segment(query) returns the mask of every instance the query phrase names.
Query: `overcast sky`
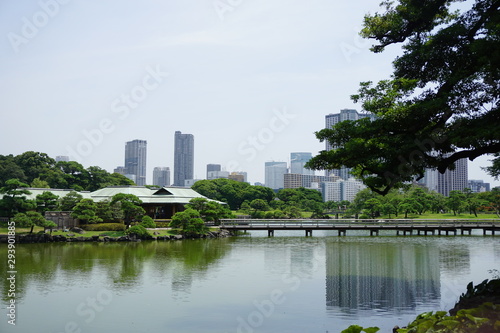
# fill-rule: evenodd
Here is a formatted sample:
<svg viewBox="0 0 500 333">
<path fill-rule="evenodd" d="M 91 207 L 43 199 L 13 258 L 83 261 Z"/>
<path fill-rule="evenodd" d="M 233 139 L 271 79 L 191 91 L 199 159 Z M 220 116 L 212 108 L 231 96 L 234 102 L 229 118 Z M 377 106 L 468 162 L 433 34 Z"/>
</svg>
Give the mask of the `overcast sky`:
<svg viewBox="0 0 500 333">
<path fill-rule="evenodd" d="M 85 166 L 98 165 L 112 172 L 115 167 L 124 164 L 124 146 L 126 141 L 140 139 L 148 141 L 147 182 L 152 183 L 152 169 L 157 166 L 169 166 L 173 172 L 174 131 L 189 133 L 195 137 L 195 178 L 205 179 L 207 163 L 221 164 L 226 171 L 246 171 L 250 182 L 264 182 L 264 162 L 269 161 L 289 161 L 291 152 L 310 152 L 315 154 L 325 146 L 314 137 L 314 132 L 324 127 L 325 115 L 346 108 L 361 109 L 348 98 L 356 92 L 360 81 L 387 79 L 391 72 L 391 61 L 400 52 L 396 46 L 379 55 L 369 52 L 370 41 L 359 39 L 358 34 L 364 15 L 377 10 L 379 1 L 358 0 L 344 1 L 320 0 L 145 0 L 141 1 L 121 0 L 96 1 L 70 0 L 5 0 L 0 2 L 0 59 L 1 77 L 0 86 L 2 118 L 0 155 L 17 154 L 30 150 L 45 152 L 51 156 L 68 155 Z M 488 156 L 469 164 L 469 179 L 482 179 L 500 185 L 481 171 L 480 166 L 488 165 Z"/>
</svg>

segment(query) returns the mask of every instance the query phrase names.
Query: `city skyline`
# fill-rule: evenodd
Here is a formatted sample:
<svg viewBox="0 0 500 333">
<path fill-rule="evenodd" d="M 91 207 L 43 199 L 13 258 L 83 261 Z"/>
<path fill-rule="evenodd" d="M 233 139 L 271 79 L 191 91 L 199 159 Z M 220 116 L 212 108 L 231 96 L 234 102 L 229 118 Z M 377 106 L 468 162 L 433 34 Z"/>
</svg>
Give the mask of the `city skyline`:
<svg viewBox="0 0 500 333">
<path fill-rule="evenodd" d="M 325 146 L 315 138 L 314 132 L 324 128 L 324 115 L 344 109 L 362 109 L 348 98 L 357 92 L 360 82 L 388 79 L 392 72 L 392 60 L 402 52 L 399 46 L 391 47 L 381 54 L 370 53 L 371 41 L 359 38 L 364 15 L 380 10 L 377 2 L 362 0 L 346 3 L 318 0 L 313 6 L 303 1 L 272 1 L 232 2 L 227 11 L 218 10 L 211 2 L 198 0 L 177 3 L 148 0 L 139 3 L 111 0 L 104 3 L 55 1 L 58 7 L 51 12 L 37 0 L 6 2 L 0 13 L 0 33 L 4 36 L 0 54 L 3 65 L 0 105 L 6 125 L 0 134 L 2 155 L 17 155 L 27 151 L 38 151 L 54 156 L 68 156 L 86 167 L 98 165 L 110 172 L 123 161 L 123 143 L 137 137 L 148 141 L 147 183 L 152 183 L 152 166 L 174 166 L 171 136 L 178 128 L 197 137 L 194 178 L 203 178 L 208 163 L 218 163 L 227 171 L 247 171 L 249 182 L 264 182 L 265 161 L 288 161 L 290 152 L 311 152 L 314 156 Z M 484 156 L 469 164 L 469 177 L 499 186 L 500 182 L 486 175 L 479 167 L 488 165 L 490 157 Z M 19 135 L 19 125 L 29 135 Z M 39 23 L 34 19 L 44 17 L 48 20 Z"/>
</svg>

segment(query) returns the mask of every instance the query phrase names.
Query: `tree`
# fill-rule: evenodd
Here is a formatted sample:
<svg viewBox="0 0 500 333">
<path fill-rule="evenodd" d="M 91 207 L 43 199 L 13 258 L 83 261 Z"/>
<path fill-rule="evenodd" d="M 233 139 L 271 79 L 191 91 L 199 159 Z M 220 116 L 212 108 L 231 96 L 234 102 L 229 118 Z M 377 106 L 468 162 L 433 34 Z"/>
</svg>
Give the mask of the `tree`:
<svg viewBox="0 0 500 333">
<path fill-rule="evenodd" d="M 446 204 L 449 209 L 453 211 L 454 215 L 460 214 L 462 210 L 465 206 L 465 196 L 463 192 L 457 190 L 453 190 L 449 192 L 449 196 L 446 200 Z"/>
<path fill-rule="evenodd" d="M 141 207 L 142 201 L 136 196 L 132 194 L 118 193 L 113 196 L 110 203 L 112 204 L 120 203 L 120 209 L 123 213 L 124 218 L 124 222 L 128 230 L 131 222 L 135 220 L 141 219 L 144 214 L 145 214 L 145 210 Z"/>
<path fill-rule="evenodd" d="M 56 209 L 58 205 L 58 201 L 59 197 L 56 195 L 48 191 L 46 191 L 41 194 L 37 195 L 35 201 L 36 201 L 37 211 L 43 213 L 47 211 L 51 211 Z"/>
<path fill-rule="evenodd" d="M 8 155 L 6 156 L 0 155 L 0 186 L 4 186 L 5 182 L 10 179 L 18 179 L 23 182 L 26 182 L 26 177 L 22 168 L 16 164 L 15 160 L 13 155 Z"/>
<path fill-rule="evenodd" d="M 200 213 L 200 217 L 206 222 L 213 221 L 218 226 L 220 219 L 225 218 L 229 218 L 234 217 L 232 213 L 227 207 L 227 205 L 222 205 L 217 202 L 208 200 L 204 198 L 192 198 L 185 208 L 190 208 L 196 210 Z"/>
<path fill-rule="evenodd" d="M 380 211 L 382 207 L 380 200 L 379 200 L 376 198 L 371 198 L 367 200 L 366 200 L 364 204 L 364 208 L 368 213 L 372 219 L 380 215 Z"/>
<path fill-rule="evenodd" d="M 31 228 L 29 233 L 32 233 L 35 226 L 38 226 L 51 229 L 57 225 L 54 222 L 46 219 L 38 212 L 34 211 L 29 211 L 25 213 L 18 213 L 15 215 L 13 220 L 15 221 L 17 226 L 22 227 L 27 227 Z"/>
<path fill-rule="evenodd" d="M 199 212 L 193 209 L 189 208 L 182 212 L 177 212 L 172 218 L 172 220 L 169 225 L 173 228 L 177 228 L 181 229 L 181 234 L 187 237 L 194 237 L 201 234 L 205 233 L 207 229 L 204 222 L 200 217 Z"/>
<path fill-rule="evenodd" d="M 408 218 L 408 214 L 413 213 L 417 213 L 421 210 L 421 206 L 419 203 L 415 198 L 411 197 L 406 197 L 401 201 L 399 206 L 399 210 L 405 214 L 405 218 Z"/>
<path fill-rule="evenodd" d="M 56 164 L 55 160 L 50 157 L 45 153 L 36 152 L 32 151 L 28 151 L 14 157 L 14 161 L 23 171 L 26 177 L 26 182 L 30 183 L 36 178 L 53 168 Z"/>
<path fill-rule="evenodd" d="M 31 187 L 34 188 L 50 188 L 50 186 L 48 182 L 44 180 L 42 180 L 38 177 L 31 182 Z"/>
<path fill-rule="evenodd" d="M 83 199 L 83 196 L 75 191 L 70 191 L 70 192 L 60 199 L 60 203 L 59 203 L 61 212 L 62 211 L 72 211 L 75 206 Z"/>
<path fill-rule="evenodd" d="M 269 210 L 269 207 L 266 201 L 262 199 L 255 199 L 250 202 L 250 206 L 255 212 L 258 211 L 265 211 Z"/>
<path fill-rule="evenodd" d="M 102 219 L 98 217 L 96 213 L 97 211 L 97 206 L 95 202 L 91 199 L 83 199 L 73 208 L 73 212 L 71 213 L 71 217 L 78 219 L 84 224 L 88 224 L 99 223 L 103 221 Z"/>
<path fill-rule="evenodd" d="M 26 196 L 32 193 L 25 188 L 29 186 L 25 183 L 21 182 L 17 179 L 11 179 L 6 181 L 4 186 L 0 188 L 0 194 L 4 195 L 0 201 L 0 207 L 5 213 L 9 219 L 13 217 L 16 213 L 25 211 L 29 209 L 34 208 L 34 203 L 27 200 Z"/>
<path fill-rule="evenodd" d="M 385 195 L 392 188 L 422 177 L 426 168 L 436 169 L 442 173 L 453 168 L 456 161 L 463 158 L 472 160 L 481 155 L 498 153 L 500 149 L 500 104 L 500 41 L 499 36 L 500 2 L 493 0 L 473 0 L 468 10 L 460 12 L 450 12 L 450 5 L 460 0 L 430 0 L 425 2 L 414 0 L 401 0 L 397 2 L 387 1 L 382 2 L 385 12 L 365 16 L 364 27 L 361 32 L 362 37 L 375 39 L 379 43 L 372 47 L 372 52 L 382 52 L 387 46 L 403 43 L 403 54 L 393 61 L 394 72 L 390 79 L 381 81 L 375 85 L 370 82 L 362 82 L 358 93 L 350 97 L 355 102 L 361 102 L 363 109 L 374 114 L 377 118 L 371 121 L 367 117 L 356 121 L 340 122 L 333 127 L 315 133 L 320 141 L 328 141 L 335 149 L 321 152 L 307 163 L 308 168 L 328 170 L 344 166 L 353 168 L 353 173 L 375 192 Z"/>
<path fill-rule="evenodd" d="M 469 211 L 470 214 L 474 214 L 476 218 L 477 216 L 477 212 L 478 208 L 484 204 L 484 201 L 479 198 L 477 194 L 478 193 L 473 193 L 470 188 L 465 188 L 465 189 L 461 191 L 463 192 L 465 199 L 465 205 Z"/>
</svg>

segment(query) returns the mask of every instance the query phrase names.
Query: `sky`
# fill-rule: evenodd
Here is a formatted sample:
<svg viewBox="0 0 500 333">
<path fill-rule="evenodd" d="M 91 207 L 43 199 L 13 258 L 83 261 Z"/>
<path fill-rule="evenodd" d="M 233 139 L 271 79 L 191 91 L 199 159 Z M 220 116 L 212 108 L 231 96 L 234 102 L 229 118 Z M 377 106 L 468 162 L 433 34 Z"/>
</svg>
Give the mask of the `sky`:
<svg viewBox="0 0 500 333">
<path fill-rule="evenodd" d="M 137 139 L 147 140 L 147 182 L 152 184 L 152 169 L 159 166 L 170 167 L 173 178 L 174 131 L 193 134 L 195 143 L 195 179 L 205 179 L 207 164 L 221 164 L 224 171 L 247 171 L 249 183 L 264 182 L 264 163 L 268 161 L 289 161 L 291 152 L 310 152 L 314 155 L 326 147 L 313 134 L 325 126 L 325 115 L 347 108 L 362 109 L 350 100 L 362 81 L 376 81 L 388 78 L 392 71 L 391 61 L 401 52 L 398 46 L 390 47 L 380 55 L 369 51 L 372 42 L 360 38 L 358 34 L 365 14 L 377 12 L 379 1 L 359 0 L 344 1 L 318 0 L 195 0 L 185 1 L 145 0 L 141 1 L 121 0 L 96 1 L 70 0 L 2 0 L 0 4 L 0 104 L 2 118 L 0 134 L 0 155 L 20 154 L 26 151 L 40 151 L 52 156 L 68 155 L 86 167 L 96 165 L 112 172 L 115 167 L 123 165 L 125 142 Z M 480 170 L 492 157 L 482 157 L 469 164 L 469 179 L 482 179 L 496 187 L 500 184 Z"/>
</svg>

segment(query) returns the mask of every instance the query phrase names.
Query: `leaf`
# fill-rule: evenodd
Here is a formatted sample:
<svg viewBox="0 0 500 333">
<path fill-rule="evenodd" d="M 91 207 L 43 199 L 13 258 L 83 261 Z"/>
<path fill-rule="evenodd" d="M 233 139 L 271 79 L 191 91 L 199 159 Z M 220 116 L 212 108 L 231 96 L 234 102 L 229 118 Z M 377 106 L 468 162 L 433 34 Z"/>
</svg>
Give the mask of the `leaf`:
<svg viewBox="0 0 500 333">
<path fill-rule="evenodd" d="M 449 319 L 439 322 L 438 325 L 441 325 L 446 327 L 446 328 L 451 330 L 458 326 L 460 323 L 460 322 L 455 320 Z"/>
<path fill-rule="evenodd" d="M 361 333 L 363 329 L 363 327 L 356 325 L 351 325 L 346 329 L 341 332 L 342 333 Z"/>
</svg>

